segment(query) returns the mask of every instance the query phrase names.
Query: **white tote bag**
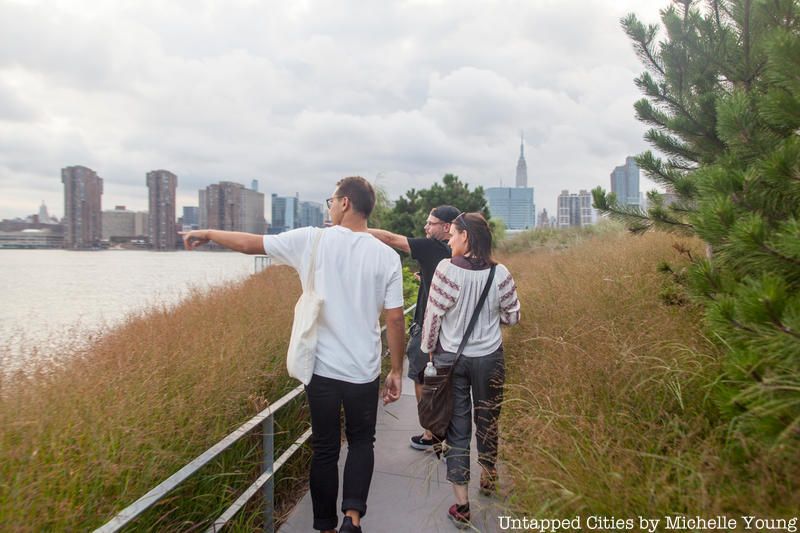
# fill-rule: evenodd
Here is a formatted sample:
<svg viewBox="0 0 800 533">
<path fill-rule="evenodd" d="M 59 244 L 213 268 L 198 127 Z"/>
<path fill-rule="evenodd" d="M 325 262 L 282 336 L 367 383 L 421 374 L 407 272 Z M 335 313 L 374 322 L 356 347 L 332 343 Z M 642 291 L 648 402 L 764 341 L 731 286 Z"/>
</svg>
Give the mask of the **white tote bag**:
<svg viewBox="0 0 800 533">
<path fill-rule="evenodd" d="M 315 350 L 317 342 L 317 320 L 323 301 L 314 290 L 314 283 L 317 251 L 323 230 L 318 230 L 315 237 L 305 284 L 301 295 L 295 306 L 294 319 L 287 357 L 287 369 L 289 375 L 308 385 L 312 377 L 315 363 Z"/>
</svg>

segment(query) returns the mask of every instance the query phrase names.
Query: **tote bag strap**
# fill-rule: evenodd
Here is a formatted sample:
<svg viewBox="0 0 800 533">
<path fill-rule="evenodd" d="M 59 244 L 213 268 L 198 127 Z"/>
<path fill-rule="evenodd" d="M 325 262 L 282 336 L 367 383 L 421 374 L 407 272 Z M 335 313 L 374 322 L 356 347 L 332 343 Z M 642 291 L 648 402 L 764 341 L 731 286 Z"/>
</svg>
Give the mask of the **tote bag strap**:
<svg viewBox="0 0 800 533">
<path fill-rule="evenodd" d="M 320 241 L 323 231 L 322 229 L 317 229 L 311 254 L 309 268 L 306 279 L 305 291 L 314 292 L 314 284 L 316 265 L 316 258 Z"/>
<path fill-rule="evenodd" d="M 496 265 L 493 265 L 490 269 L 489 276 L 484 287 L 476 307 L 472 315 L 466 331 L 457 351 L 456 356 L 449 371 L 452 372 L 456 363 L 462 354 L 467 342 L 473 331 L 481 310 L 487 298 L 489 290 L 495 275 Z"/>
</svg>

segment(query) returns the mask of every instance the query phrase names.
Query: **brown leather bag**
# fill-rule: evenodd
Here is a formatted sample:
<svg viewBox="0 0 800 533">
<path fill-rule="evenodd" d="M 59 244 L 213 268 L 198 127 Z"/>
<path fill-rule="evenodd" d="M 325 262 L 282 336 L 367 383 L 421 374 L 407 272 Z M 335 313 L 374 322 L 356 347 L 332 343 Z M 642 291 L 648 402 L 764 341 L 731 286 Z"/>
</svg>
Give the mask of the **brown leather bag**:
<svg viewBox="0 0 800 533">
<path fill-rule="evenodd" d="M 438 367 L 436 376 L 423 376 L 423 384 L 421 396 L 418 405 L 418 414 L 420 423 L 422 427 L 429 430 L 437 440 L 444 441 L 453 413 L 452 374 L 456 364 L 461 355 L 472 332 L 478 317 L 487 297 L 495 272 L 495 265 L 490 268 L 489 276 L 478 303 L 473 313 L 464 336 L 460 344 L 454 360 L 450 365 Z"/>
</svg>

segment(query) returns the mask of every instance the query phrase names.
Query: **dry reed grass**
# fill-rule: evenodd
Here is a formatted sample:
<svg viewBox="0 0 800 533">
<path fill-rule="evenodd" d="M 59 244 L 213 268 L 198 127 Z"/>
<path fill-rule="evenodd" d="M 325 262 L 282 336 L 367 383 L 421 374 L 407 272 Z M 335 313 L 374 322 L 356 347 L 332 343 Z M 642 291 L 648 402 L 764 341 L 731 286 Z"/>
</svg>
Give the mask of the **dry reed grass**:
<svg viewBox="0 0 800 533">
<path fill-rule="evenodd" d="M 729 460 L 725 445 L 726 433 L 709 396 L 721 354 L 703 335 L 700 310 L 689 305 L 668 307 L 658 296 L 667 279 L 655 269 L 660 260 L 678 261 L 671 236 L 657 234 L 633 237 L 602 227 L 591 234 L 570 233 L 553 240 L 541 235 L 523 235 L 523 240 L 501 248 L 500 258 L 514 273 L 524 307 L 522 324 L 508 330 L 505 341 L 508 377 L 501 429 L 501 452 L 512 511 L 530 516 L 570 516 L 576 513 L 627 516 L 681 513 L 706 515 L 734 511 L 773 516 L 799 508 L 799 465 L 767 456 L 740 466 Z M 132 319 L 86 349 L 62 358 L 62 364 L 0 381 L 0 531 L 87 530 L 97 526 L 265 406 L 287 388 L 283 359 L 290 328 L 290 310 L 300 290 L 296 275 L 287 268 L 274 268 L 241 284 L 193 297 L 175 309 L 156 310 Z M 197 530 L 257 473 L 258 439 L 251 439 L 218 460 L 218 464 L 137 524 L 136 530 Z M 291 413 L 284 430 L 295 436 L 304 419 Z M 255 528 L 245 512 L 236 530 Z M 298 465 L 297 478 L 304 477 L 304 465 Z M 698 251 L 699 242 L 684 243 Z"/>
<path fill-rule="evenodd" d="M 97 527 L 137 498 L 296 384 L 286 377 L 284 360 L 291 324 L 291 310 L 300 290 L 296 275 L 291 269 L 273 268 L 236 285 L 195 294 L 174 309 L 156 309 L 132 318 L 84 349 L 63 358 L 57 367 L 42 365 L 34 372 L 3 377 L 0 401 L 0 531 L 85 530 Z M 246 439 L 237 449 L 218 460 L 221 466 L 193 481 L 194 485 L 155 510 L 137 529 L 191 529 L 211 517 L 209 509 L 219 509 L 232 495 L 213 496 L 203 491 L 216 487 L 228 493 L 257 474 L 258 439 Z M 293 434 L 304 418 L 294 413 L 288 427 Z"/>
<path fill-rule="evenodd" d="M 515 275 L 523 307 L 523 323 L 508 330 L 505 341 L 508 373 L 506 399 L 501 425 L 502 457 L 509 474 L 512 509 L 528 516 L 552 517 L 596 514 L 621 517 L 652 516 L 681 513 L 711 516 L 719 512 L 746 512 L 760 516 L 785 514 L 800 508 L 799 473 L 798 462 L 764 456 L 738 467 L 726 449 L 726 427 L 720 424 L 711 396 L 712 384 L 719 371 L 720 350 L 704 337 L 701 310 L 690 305 L 668 306 L 658 296 L 668 279 L 655 271 L 659 261 L 681 262 L 672 245 L 680 239 L 665 234 L 649 234 L 641 237 L 608 233 L 566 250 L 518 253 L 501 257 Z M 700 253 L 700 242 L 681 240 L 686 245 Z"/>
</svg>

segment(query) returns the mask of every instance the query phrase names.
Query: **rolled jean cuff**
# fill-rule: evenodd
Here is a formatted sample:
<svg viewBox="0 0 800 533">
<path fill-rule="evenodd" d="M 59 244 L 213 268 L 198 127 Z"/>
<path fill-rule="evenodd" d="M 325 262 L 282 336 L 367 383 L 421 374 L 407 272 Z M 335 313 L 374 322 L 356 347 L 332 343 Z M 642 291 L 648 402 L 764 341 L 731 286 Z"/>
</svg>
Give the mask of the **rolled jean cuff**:
<svg viewBox="0 0 800 533">
<path fill-rule="evenodd" d="M 448 482 L 454 485 L 464 486 L 468 486 L 470 480 L 469 476 L 465 476 L 461 475 L 462 476 L 454 475 L 452 476 L 448 473 L 446 478 Z"/>
<path fill-rule="evenodd" d="M 350 510 L 354 510 L 360 512 L 360 517 L 364 517 L 366 514 L 367 506 L 363 501 L 352 498 L 347 499 L 343 499 L 341 509 L 342 513 L 346 513 L 346 511 Z"/>
<path fill-rule="evenodd" d="M 465 485 L 469 484 L 470 478 L 469 461 L 468 459 L 466 467 L 462 462 L 458 461 L 457 464 L 448 464 L 446 477 L 447 481 L 456 485 Z"/>
</svg>

